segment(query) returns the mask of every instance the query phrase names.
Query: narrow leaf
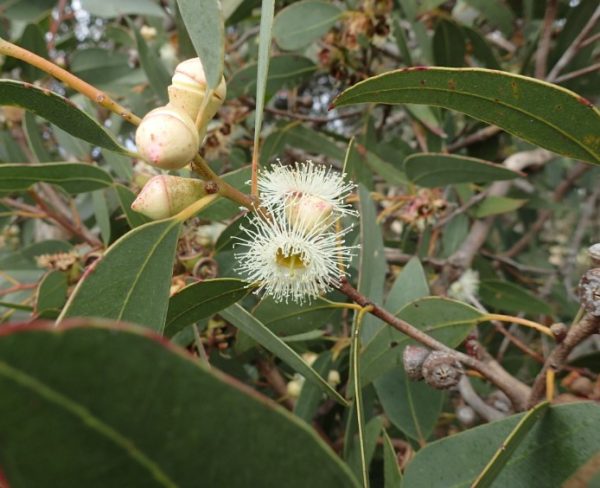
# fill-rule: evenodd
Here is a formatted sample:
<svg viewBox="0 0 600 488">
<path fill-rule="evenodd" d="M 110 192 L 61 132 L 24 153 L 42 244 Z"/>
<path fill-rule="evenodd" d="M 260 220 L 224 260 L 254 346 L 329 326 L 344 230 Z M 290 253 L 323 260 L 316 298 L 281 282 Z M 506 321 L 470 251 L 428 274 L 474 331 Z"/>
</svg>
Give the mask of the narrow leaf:
<svg viewBox="0 0 600 488">
<path fill-rule="evenodd" d="M 285 362 L 297 372 L 301 374 L 309 381 L 320 387 L 328 396 L 343 405 L 348 405 L 348 401 L 344 398 L 333 388 L 310 366 L 297 353 L 259 321 L 238 304 L 234 304 L 220 313 L 221 316 L 260 344 L 266 349 Z"/>
<path fill-rule="evenodd" d="M 59 186 L 68 192 L 73 194 L 87 192 L 105 188 L 112 185 L 113 181 L 109 174 L 102 169 L 91 164 L 79 163 L 45 163 L 41 164 L 6 164 L 0 165 L 0 191 L 23 191 L 40 182 L 50 183 Z"/>
<path fill-rule="evenodd" d="M 479 184 L 501 180 L 507 180 L 519 178 L 522 174 L 484 160 L 462 156 L 433 153 L 420 153 L 408 156 L 405 160 L 404 167 L 407 177 L 415 184 L 425 187 L 436 187 L 450 184 L 474 182 Z"/>
<path fill-rule="evenodd" d="M 36 87 L 28 83 L 3 79 L 0 83 L 0 105 L 17 106 L 29 111 L 45 119 L 74 136 L 95 145 L 109 149 L 122 154 L 129 154 L 128 150 L 123 147 L 97 122 L 68 99 L 49 90 Z"/>
<path fill-rule="evenodd" d="M 224 53 L 224 24 L 220 0 L 177 0 L 178 7 L 192 43 L 202 63 L 209 88 L 214 89 L 219 85 L 223 73 Z"/>
<path fill-rule="evenodd" d="M 493 70 L 470 68 L 437 68 L 417 67 L 394 71 L 370 78 L 355 85 L 338 96 L 334 102 L 336 106 L 370 102 L 391 104 L 412 103 L 439 106 L 459 111 L 485 122 L 496 125 L 510 133 L 532 143 L 566 156 L 600 165 L 600 112 L 592 103 L 573 92 L 551 84 L 523 76 Z"/>
<path fill-rule="evenodd" d="M 223 278 L 203 281 L 189 285 L 170 298 L 165 328 L 165 336 L 171 337 L 188 325 L 210 316 L 237 302 L 249 293 L 248 283 L 237 279 Z"/>
<path fill-rule="evenodd" d="M 171 82 L 171 78 L 160 58 L 156 54 L 152 52 L 145 40 L 131 20 L 129 24 L 134 33 L 135 37 L 140 61 L 142 68 L 146 74 L 151 87 L 158 98 L 164 103 L 168 103 L 169 99 L 167 91 L 167 87 Z"/>
</svg>

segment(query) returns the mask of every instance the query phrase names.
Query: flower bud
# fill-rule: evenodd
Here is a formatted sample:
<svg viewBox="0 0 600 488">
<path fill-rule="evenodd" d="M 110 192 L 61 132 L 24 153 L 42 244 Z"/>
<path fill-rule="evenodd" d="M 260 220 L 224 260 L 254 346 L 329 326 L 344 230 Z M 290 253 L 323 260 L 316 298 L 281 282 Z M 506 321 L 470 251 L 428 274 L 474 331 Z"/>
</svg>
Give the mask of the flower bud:
<svg viewBox="0 0 600 488">
<path fill-rule="evenodd" d="M 424 362 L 422 369 L 424 379 L 429 385 L 437 389 L 447 389 L 457 385 L 463 373 L 463 368 L 454 355 L 450 353 L 441 351 L 432 351 Z"/>
<path fill-rule="evenodd" d="M 403 364 L 406 374 L 411 380 L 418 381 L 423 379 L 422 367 L 424 362 L 429 355 L 431 351 L 423 347 L 414 345 L 407 345 L 403 352 Z"/>
<path fill-rule="evenodd" d="M 202 64 L 199 58 L 193 58 L 182 62 L 176 67 L 175 72 L 172 78 L 172 84 L 168 88 L 170 105 L 186 111 L 193 120 L 197 118 L 208 89 L 204 71 Z M 203 120 L 205 124 L 212 119 L 225 100 L 226 94 L 226 83 L 223 76 L 220 83 L 212 93 L 211 98 L 208 102 L 203 115 Z"/>
<path fill-rule="evenodd" d="M 285 208 L 287 217 L 289 221 L 294 227 L 309 231 L 317 228 L 321 228 L 325 229 L 331 222 L 331 218 L 333 211 L 333 206 L 328 202 L 318 197 L 310 195 L 296 196 L 288 198 L 288 202 Z"/>
<path fill-rule="evenodd" d="M 187 207 L 205 195 L 204 184 L 201 180 L 165 175 L 160 175 L 154 177 L 148 181 L 130 207 L 135 211 L 141 213 L 154 220 L 171 217 Z"/>
<path fill-rule="evenodd" d="M 163 169 L 180 169 L 190 162 L 199 150 L 200 142 L 199 135 L 194 123 L 187 113 L 172 106 L 155 108 L 144 117 L 136 132 L 136 144 L 140 153 L 145 160 Z"/>
</svg>

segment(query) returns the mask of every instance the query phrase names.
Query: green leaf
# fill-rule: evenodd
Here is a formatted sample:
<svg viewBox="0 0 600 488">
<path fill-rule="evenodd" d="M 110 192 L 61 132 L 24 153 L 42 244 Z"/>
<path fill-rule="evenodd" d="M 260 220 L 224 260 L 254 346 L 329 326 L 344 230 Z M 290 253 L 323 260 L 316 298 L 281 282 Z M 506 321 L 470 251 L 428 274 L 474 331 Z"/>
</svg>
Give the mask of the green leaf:
<svg viewBox="0 0 600 488">
<path fill-rule="evenodd" d="M 188 325 L 210 316 L 239 301 L 249 293 L 248 283 L 238 279 L 223 278 L 203 281 L 188 285 L 170 298 L 165 328 L 165 336 L 171 337 Z"/>
<path fill-rule="evenodd" d="M 307 58 L 299 55 L 291 54 L 274 56 L 271 58 L 266 83 L 266 100 L 270 99 L 278 91 L 286 86 L 293 87 L 309 78 L 311 74 L 315 72 L 316 66 L 314 62 Z M 236 72 L 228 82 L 227 92 L 231 98 L 236 98 L 242 96 L 254 96 L 256 92 L 258 72 L 258 67 L 257 63 L 250 63 L 240 70 Z"/>
<path fill-rule="evenodd" d="M 125 15 L 144 15 L 158 17 L 164 17 L 164 12 L 157 1 L 151 0 L 81 0 L 81 5 L 82 9 L 97 17 L 110 18 L 119 17 Z"/>
<path fill-rule="evenodd" d="M 224 24 L 220 2 L 216 0 L 177 0 L 177 4 L 189 36 L 196 52 L 202 63 L 209 88 L 214 90 L 222 80 L 224 57 Z"/>
<path fill-rule="evenodd" d="M 402 484 L 402 475 L 398 465 L 398 461 L 394 447 L 389 436 L 385 430 L 383 430 L 383 452 L 384 474 L 384 488 L 399 488 Z"/>
<path fill-rule="evenodd" d="M 549 406 L 549 402 L 542 402 L 524 415 L 514 429 L 496 452 L 490 461 L 474 482 L 472 488 L 489 488 L 511 458 L 515 451 L 523 442 L 530 431 L 546 411 Z"/>
<path fill-rule="evenodd" d="M 384 305 L 385 309 L 395 315 L 399 314 L 404 307 L 412 301 L 429 295 L 429 287 L 425 271 L 417 257 L 413 257 L 404 267 L 392 286 L 389 292 Z"/>
<path fill-rule="evenodd" d="M 56 328 L 35 324 L 17 329 L 5 328 L 0 334 L 0 439 L 0 457 L 4 478 L 14 487 L 48 486 L 48 480 L 59 480 L 61 488 L 96 488 L 117 487 L 138 488 L 210 486 L 281 486 L 297 488 L 309 485 L 342 488 L 359 486 L 349 470 L 309 426 L 270 400 L 223 373 L 207 369 L 185 351 L 138 327 L 115 324 L 97 324 L 87 320 Z"/>
<path fill-rule="evenodd" d="M 238 303 L 229 307 L 220 313 L 222 317 L 256 341 L 262 346 L 280 359 L 285 362 L 297 372 L 304 376 L 306 380 L 320 387 L 329 397 L 346 406 L 349 403 L 333 388 L 310 366 L 292 349 L 262 323 L 243 308 Z"/>
<path fill-rule="evenodd" d="M 49 310 L 60 310 L 66 301 L 68 287 L 67 280 L 67 276 L 64 272 L 58 271 L 51 271 L 41 280 L 37 290 L 36 308 L 36 312 L 39 313 Z"/>
<path fill-rule="evenodd" d="M 494 486 L 509 487 L 545 488 L 559 486 L 582 464 L 597 451 L 600 444 L 600 432 L 597 428 L 600 418 L 600 407 L 592 403 L 572 403 L 564 405 L 554 405 L 549 408 L 543 418 L 535 424 L 529 434 L 516 450 L 496 480 Z M 525 414 L 520 414 L 457 434 L 430 444 L 418 452 L 405 471 L 404 485 L 413 488 L 466 488 L 472 486 L 472 482 Z"/>
<path fill-rule="evenodd" d="M 377 220 L 377 215 L 375 205 L 371 199 L 369 191 L 361 184 L 359 188 L 360 228 L 360 239 L 359 272 L 357 290 L 375 303 L 381 303 L 383 299 L 384 282 L 387 269 L 387 264 L 385 258 L 382 232 Z M 383 325 L 380 320 L 369 315 L 364 318 L 361 333 L 364 341 L 370 340 Z"/>
<path fill-rule="evenodd" d="M 432 46 L 435 64 L 441 66 L 457 67 L 464 66 L 464 61 L 466 49 L 464 36 L 459 26 L 454 22 L 441 18 L 435 29 Z"/>
<path fill-rule="evenodd" d="M 302 387 L 301 392 L 294 408 L 294 413 L 300 418 L 310 424 L 312 421 L 323 398 L 323 394 L 322 389 L 318 387 L 314 384 L 305 382 Z M 330 351 L 326 351 L 319 356 L 312 365 L 313 369 L 321 376 L 326 378 L 331 367 L 332 361 L 332 355 Z"/>
<path fill-rule="evenodd" d="M 73 194 L 88 192 L 111 186 L 113 182 L 109 174 L 102 169 L 91 164 L 79 163 L 44 163 L 42 164 L 6 164 L 0 165 L 0 191 L 20 191 L 27 190 L 36 183 L 41 182 L 54 184 Z"/>
<path fill-rule="evenodd" d="M 408 156 L 405 160 L 404 167 L 407 177 L 415 184 L 425 187 L 437 187 L 450 184 L 475 182 L 476 183 L 484 183 L 502 180 L 507 180 L 519 178 L 522 174 L 484 160 L 463 156 L 434 153 L 419 153 Z"/>
<path fill-rule="evenodd" d="M 29 112 L 25 112 L 23 120 L 23 126 L 27 140 L 28 145 L 34 157 L 36 162 L 41 163 L 51 161 L 53 160 L 46 148 L 44 140 L 41 134 L 41 129 L 37 126 L 34 115 Z"/>
<path fill-rule="evenodd" d="M 482 301 L 486 306 L 494 308 L 498 310 L 518 313 L 522 312 L 532 314 L 552 314 L 552 310 L 546 301 L 541 300 L 519 285 L 505 281 L 499 280 L 485 280 L 481 282 L 479 291 Z"/>
<path fill-rule="evenodd" d="M 461 302 L 444 298 L 434 297 L 427 297 L 413 301 L 406 306 L 396 315 L 450 347 L 455 347 L 463 341 L 483 314 L 474 308 Z M 365 347 L 362 354 L 363 367 L 362 378 L 365 385 L 392 369 L 402 364 L 402 353 L 405 346 L 414 342 L 405 335 L 390 327 L 384 327 L 377 334 Z"/>
<path fill-rule="evenodd" d="M 514 15 L 509 6 L 504 1 L 492 2 L 485 0 L 464 0 L 467 4 L 480 11 L 491 24 L 497 25 L 506 36 L 510 36 L 514 28 Z"/>
<path fill-rule="evenodd" d="M 108 246 L 111 238 L 111 230 L 110 213 L 104 190 L 99 190 L 92 193 L 92 200 L 96 222 L 99 228 L 104 245 Z"/>
<path fill-rule="evenodd" d="M 146 326 L 162 333 L 167 312 L 174 256 L 181 223 L 175 220 L 164 220 L 145 224 L 127 233 L 113 244 L 102 258 L 92 264 L 78 284 L 71 296 L 59 319 L 60 320 L 70 317 L 98 317 L 126 321 Z"/>
<path fill-rule="evenodd" d="M 130 153 L 116 141 L 110 133 L 105 130 L 102 126 L 68 99 L 49 90 L 36 87 L 30 84 L 12 80 L 1 79 L 0 84 L 0 105 L 17 106 L 29 111 L 49 121 L 74 136 L 95 145 L 109 149 L 122 154 Z"/>
<path fill-rule="evenodd" d="M 333 4 L 321 1 L 307 0 L 291 4 L 279 12 L 275 18 L 273 28 L 273 36 L 280 48 L 286 50 L 295 50 L 300 49 L 308 45 L 325 34 L 342 15 L 340 8 Z"/>
<path fill-rule="evenodd" d="M 473 208 L 473 215 L 477 218 L 483 218 L 492 215 L 496 215 L 513 211 L 521 207 L 526 204 L 528 200 L 497 196 L 489 196 Z"/>
<path fill-rule="evenodd" d="M 406 374 L 401 364 L 398 364 L 396 368 L 387 372 L 374 380 L 374 384 L 377 394 L 385 413 L 394 426 L 401 430 L 404 434 L 424 445 L 431 434 L 438 421 L 442 408 L 444 397 L 444 393 L 422 382 L 411 381 Z"/>
<path fill-rule="evenodd" d="M 135 26 L 130 20 L 129 25 L 134 33 L 141 66 L 146 74 L 151 87 L 154 92 L 161 102 L 165 104 L 169 103 L 169 97 L 167 92 L 167 88 L 171 83 L 171 76 L 167 71 L 162 61 L 156 52 L 152 52 L 148 45 Z"/>
<path fill-rule="evenodd" d="M 370 78 L 355 85 L 338 96 L 333 103 L 338 106 L 371 102 L 392 104 L 413 103 L 438 106 L 459 111 L 485 122 L 496 125 L 510 133 L 532 143 L 566 156 L 600 165 L 600 111 L 589 102 L 571 91 L 535 79 L 509 73 L 483 69 L 465 68 L 434 68 L 418 67 L 394 71 Z"/>
</svg>

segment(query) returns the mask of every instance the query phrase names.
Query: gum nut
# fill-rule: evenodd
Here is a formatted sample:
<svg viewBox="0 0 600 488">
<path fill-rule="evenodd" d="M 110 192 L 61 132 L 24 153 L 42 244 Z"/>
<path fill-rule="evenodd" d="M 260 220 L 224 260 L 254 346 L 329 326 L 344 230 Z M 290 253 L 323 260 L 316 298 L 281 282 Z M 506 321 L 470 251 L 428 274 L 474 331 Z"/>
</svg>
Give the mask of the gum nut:
<svg viewBox="0 0 600 488">
<path fill-rule="evenodd" d="M 153 110 L 144 117 L 136 132 L 136 144 L 141 155 L 148 162 L 163 169 L 180 169 L 190 162 L 199 150 L 200 143 L 199 136 L 194 123 L 184 111 L 169 107 L 162 107 Z"/>
</svg>

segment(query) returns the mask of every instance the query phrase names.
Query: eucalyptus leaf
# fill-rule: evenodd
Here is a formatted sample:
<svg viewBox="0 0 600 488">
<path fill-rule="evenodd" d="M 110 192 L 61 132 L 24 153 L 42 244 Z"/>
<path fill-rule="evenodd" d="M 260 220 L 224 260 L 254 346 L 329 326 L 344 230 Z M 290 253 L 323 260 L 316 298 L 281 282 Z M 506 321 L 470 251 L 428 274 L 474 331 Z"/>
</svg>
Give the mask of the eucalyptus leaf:
<svg viewBox="0 0 600 488">
<path fill-rule="evenodd" d="M 368 102 L 394 104 L 411 103 L 439 106 L 459 111 L 485 122 L 496 125 L 510 133 L 532 143 L 566 156 L 600 164 L 600 111 L 590 102 L 575 93 L 548 83 L 527 77 L 498 71 L 474 68 L 438 68 L 416 67 L 393 71 L 367 79 L 349 88 L 335 99 L 334 106 L 340 106 Z"/>
</svg>

